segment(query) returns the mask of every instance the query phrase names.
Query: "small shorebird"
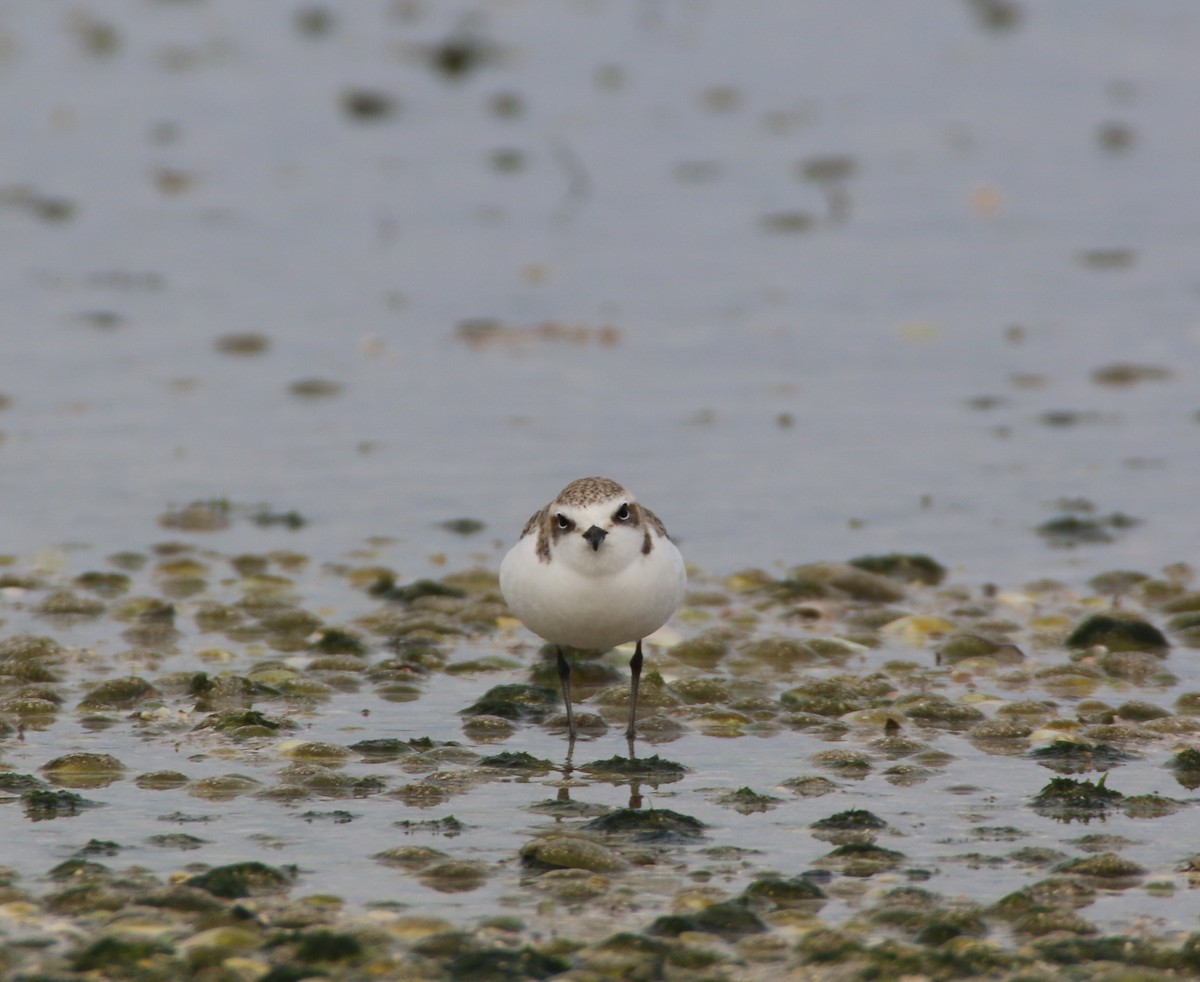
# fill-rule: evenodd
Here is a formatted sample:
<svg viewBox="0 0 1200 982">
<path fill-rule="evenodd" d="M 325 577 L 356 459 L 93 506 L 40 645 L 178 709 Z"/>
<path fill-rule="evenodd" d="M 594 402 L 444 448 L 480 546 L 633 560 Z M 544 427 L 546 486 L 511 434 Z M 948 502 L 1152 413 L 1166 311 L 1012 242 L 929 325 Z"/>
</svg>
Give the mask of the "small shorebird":
<svg viewBox="0 0 1200 982">
<path fill-rule="evenodd" d="M 513 613 L 529 629 L 557 647 L 557 669 L 563 694 L 569 735 L 573 743 L 576 733 L 572 707 L 569 664 L 562 651 L 562 645 L 591 649 L 607 649 L 626 642 L 637 642 L 631 661 L 630 715 L 626 735 L 631 747 L 635 732 L 638 691 L 643 660 L 642 639 L 662 626 L 678 606 L 685 590 L 686 576 L 683 560 L 661 521 L 615 481 L 601 477 L 585 477 L 572 482 L 527 521 L 520 538 L 502 561 L 499 575 L 501 591 Z"/>
</svg>

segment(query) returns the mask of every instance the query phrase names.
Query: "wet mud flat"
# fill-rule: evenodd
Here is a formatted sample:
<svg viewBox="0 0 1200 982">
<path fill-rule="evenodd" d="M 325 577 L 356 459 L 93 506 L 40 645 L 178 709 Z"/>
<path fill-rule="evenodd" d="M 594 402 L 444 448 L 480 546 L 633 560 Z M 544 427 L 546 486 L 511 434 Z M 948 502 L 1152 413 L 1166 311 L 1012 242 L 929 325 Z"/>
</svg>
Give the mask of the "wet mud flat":
<svg viewBox="0 0 1200 982">
<path fill-rule="evenodd" d="M 1200 970 L 1194 789 L 1200 784 L 1200 592 L 1189 564 L 1098 574 L 1084 590 L 1049 581 L 1010 585 L 958 583 L 931 557 L 899 554 L 716 575 L 694 569 L 685 606 L 650 646 L 639 735 L 632 757 L 623 738 L 628 652 L 575 654 L 580 741 L 568 748 L 552 659 L 508 614 L 489 567 L 407 582 L 385 563 L 382 539 L 334 560 L 288 551 L 226 555 L 195 534 L 222 509 L 202 503 L 161 522 L 179 537 L 102 557 L 80 551 L 5 558 L 0 568 L 3 873 L 0 901 L 0 962 L 9 978 L 219 979 L 396 978 L 767 978 L 798 970 L 810 977 L 1098 978 L 1126 970 L 1146 979 Z"/>
</svg>

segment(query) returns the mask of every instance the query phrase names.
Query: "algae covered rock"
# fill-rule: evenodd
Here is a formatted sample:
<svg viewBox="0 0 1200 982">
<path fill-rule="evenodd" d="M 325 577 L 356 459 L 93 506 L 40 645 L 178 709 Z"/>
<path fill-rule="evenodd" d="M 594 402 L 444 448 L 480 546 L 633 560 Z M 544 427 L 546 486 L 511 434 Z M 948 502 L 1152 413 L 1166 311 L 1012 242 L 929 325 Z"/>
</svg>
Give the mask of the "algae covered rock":
<svg viewBox="0 0 1200 982">
<path fill-rule="evenodd" d="M 631 758 L 618 755 L 609 758 L 593 761 L 580 765 L 578 769 L 582 772 L 612 781 L 643 780 L 651 783 L 676 781 L 682 778 L 689 770 L 686 766 L 678 762 L 662 758 L 658 754 L 647 757 L 639 757 Z"/>
<path fill-rule="evenodd" d="M 813 822 L 810 826 L 816 837 L 836 842 L 864 841 L 871 842 L 879 832 L 887 828 L 887 823 L 871 812 L 864 809 L 850 809 Z"/>
<path fill-rule="evenodd" d="M 424 866 L 416 875 L 424 885 L 441 893 L 461 893 L 470 892 L 480 887 L 486 882 L 490 869 L 483 861 L 450 858 Z"/>
<path fill-rule="evenodd" d="M 947 572 L 945 568 L 927 555 L 891 553 L 892 554 L 862 556 L 849 561 L 849 565 L 870 572 L 905 582 L 914 582 L 934 586 L 940 584 L 944 579 Z"/>
<path fill-rule="evenodd" d="M 137 675 L 107 680 L 89 690 L 78 704 L 80 709 L 92 710 L 115 709 L 130 709 L 147 700 L 160 698 L 160 692 L 150 683 Z"/>
<path fill-rule="evenodd" d="M 1068 861 L 1056 866 L 1054 872 L 1067 873 L 1103 880 L 1108 888 L 1112 888 L 1113 882 L 1139 878 L 1145 875 L 1148 870 L 1134 862 L 1111 852 Z"/>
<path fill-rule="evenodd" d="M 461 711 L 460 715 L 467 717 L 483 715 L 499 717 L 503 719 L 541 722 L 558 706 L 559 695 L 553 688 L 519 683 L 505 683 L 489 689 L 472 705 Z"/>
<path fill-rule="evenodd" d="M 672 647 L 670 653 L 673 658 L 687 665 L 711 671 L 729 652 L 729 640 L 720 632 L 711 631 L 680 642 Z"/>
<path fill-rule="evenodd" d="M 247 861 L 217 867 L 191 877 L 185 881 L 188 886 L 198 888 L 223 899 L 237 899 L 282 893 L 287 891 L 297 878 L 298 872 L 294 866 L 274 867 L 256 861 Z"/>
<path fill-rule="evenodd" d="M 964 730 L 985 719 L 983 712 L 973 706 L 951 700 L 943 695 L 931 694 L 902 698 L 896 702 L 896 709 L 909 719 L 927 726 L 952 730 Z"/>
<path fill-rule="evenodd" d="M 236 739 L 249 739 L 274 735 L 281 729 L 290 729 L 295 727 L 294 723 L 287 718 L 269 717 L 260 712 L 252 710 L 225 710 L 208 716 L 195 726 L 195 730 L 212 729 Z"/>
<path fill-rule="evenodd" d="M 58 668 L 65 659 L 64 649 L 59 643 L 48 637 L 22 634 L 10 637 L 0 641 L 0 676 L 8 676 L 23 682 L 54 682 L 60 679 Z"/>
<path fill-rule="evenodd" d="M 1025 655 L 1014 645 L 1007 643 L 994 641 L 978 635 L 968 634 L 960 634 L 949 637 L 937 650 L 937 662 L 943 665 L 953 665 L 969 659 L 986 658 L 999 665 L 1014 665 L 1025 661 Z"/>
<path fill-rule="evenodd" d="M 76 577 L 74 581 L 77 585 L 94 593 L 101 597 L 109 599 L 128 592 L 132 583 L 131 579 L 126 573 L 98 571 L 88 571 Z"/>
<path fill-rule="evenodd" d="M 815 909 L 825 902 L 826 895 L 815 882 L 805 877 L 786 878 L 775 876 L 764 876 L 751 883 L 742 893 L 741 899 L 752 908 L 763 909 L 796 908 Z"/>
<path fill-rule="evenodd" d="M 88 801 L 74 792 L 41 788 L 33 788 L 21 794 L 22 807 L 26 818 L 33 822 L 78 816 L 84 808 L 94 807 L 96 803 Z"/>
<path fill-rule="evenodd" d="M 677 937 L 685 932 L 696 931 L 715 935 L 727 941 L 736 941 L 749 936 L 767 932 L 767 927 L 744 897 L 733 900 L 713 903 L 694 914 L 681 914 L 665 915 L 655 920 L 648 930 L 648 934 L 666 937 Z M 755 904 L 761 907 L 767 905 Z"/>
<path fill-rule="evenodd" d="M 103 787 L 123 778 L 126 772 L 125 766 L 116 758 L 107 754 L 79 752 L 61 756 L 48 762 L 41 768 L 51 782 L 62 787 L 77 788 L 96 788 Z"/>
<path fill-rule="evenodd" d="M 520 851 L 522 863 L 527 866 L 544 869 L 561 868 L 583 869 L 599 873 L 615 872 L 627 868 L 627 864 L 616 851 L 588 837 L 562 834 L 546 834 L 538 837 L 525 844 Z"/>
<path fill-rule="evenodd" d="M 851 842 L 839 846 L 814 864 L 819 868 L 834 869 L 849 877 L 865 878 L 896 869 L 905 859 L 904 854 L 896 851 L 883 848 L 868 842 Z"/>
<path fill-rule="evenodd" d="M 524 751 L 514 752 L 507 751 L 482 758 L 479 762 L 480 767 L 533 774 L 544 774 L 556 768 L 553 762 L 542 758 L 538 758 Z"/>
<path fill-rule="evenodd" d="M 851 712 L 889 704 L 888 696 L 895 690 L 892 681 L 882 675 L 840 674 L 824 678 L 810 679 L 781 693 L 780 700 L 790 710 L 826 717 L 839 717 Z"/>
<path fill-rule="evenodd" d="M 1032 804 L 1035 811 L 1046 816 L 1066 820 L 1099 817 L 1122 800 L 1125 796 L 1118 791 L 1106 787 L 1103 776 L 1098 782 L 1065 778 L 1053 778 L 1034 798 Z"/>
<path fill-rule="evenodd" d="M 106 609 L 103 601 L 81 596 L 69 590 L 59 590 L 46 597 L 38 609 L 39 614 L 51 618 L 92 618 L 100 616 Z"/>
<path fill-rule="evenodd" d="M 725 793 L 717 797 L 717 803 L 732 808 L 742 814 L 751 814 L 769 811 L 783 800 L 774 796 L 755 791 L 748 787 L 743 787 L 734 791 Z"/>
<path fill-rule="evenodd" d="M 619 808 L 590 820 L 583 826 L 585 831 L 598 832 L 623 838 L 635 842 L 678 843 L 693 841 L 703 838 L 706 825 L 696 818 L 669 809 L 653 808 L 649 809 Z"/>
<path fill-rule="evenodd" d="M 1068 647 L 1081 648 L 1101 646 L 1111 651 L 1144 651 L 1165 654 L 1169 646 L 1168 640 L 1158 628 L 1143 619 L 1109 613 L 1092 615 L 1079 624 L 1067 638 L 1065 643 Z"/>
<path fill-rule="evenodd" d="M 755 640 L 741 646 L 738 653 L 743 657 L 767 665 L 775 670 L 785 672 L 795 667 L 815 664 L 823 659 L 808 645 L 801 641 L 792 638 L 778 637 Z"/>
<path fill-rule="evenodd" d="M 876 604 L 894 603 L 904 598 L 905 592 L 897 580 L 885 574 L 847 563 L 824 562 L 798 566 L 788 571 L 788 580 L 798 585 L 809 584 L 807 588 L 796 592 L 811 596 L 839 595 L 852 600 Z"/>
</svg>

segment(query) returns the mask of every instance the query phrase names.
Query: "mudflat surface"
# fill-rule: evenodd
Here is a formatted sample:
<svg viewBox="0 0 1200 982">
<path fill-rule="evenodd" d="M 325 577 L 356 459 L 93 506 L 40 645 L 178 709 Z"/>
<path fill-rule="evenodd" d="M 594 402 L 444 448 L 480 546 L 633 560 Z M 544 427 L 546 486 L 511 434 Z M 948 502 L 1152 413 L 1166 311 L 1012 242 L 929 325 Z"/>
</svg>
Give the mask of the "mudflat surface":
<svg viewBox="0 0 1200 982">
<path fill-rule="evenodd" d="M 682 965 L 736 978 L 805 965 L 930 974 L 1191 967 L 1196 714 L 1195 488 L 1200 486 L 1195 180 L 1198 16 L 1189 3 L 941 4 L 362 3 L 350 6 L 132 0 L 89 6 L 11 4 L 0 13 L 0 672 L 4 677 L 5 963 L 26 972 L 288 973 L 408 964 L 427 975 L 659 972 Z M 615 724 L 566 752 L 554 688 L 535 639 L 506 616 L 493 571 L 527 517 L 572 478 L 593 472 L 618 478 L 664 519 L 694 569 L 689 600 L 648 652 L 653 675 L 633 774 L 590 766 L 629 755 L 619 732 L 627 652 L 581 659 L 581 709 Z M 894 553 L 924 561 L 844 563 Z"/>
</svg>

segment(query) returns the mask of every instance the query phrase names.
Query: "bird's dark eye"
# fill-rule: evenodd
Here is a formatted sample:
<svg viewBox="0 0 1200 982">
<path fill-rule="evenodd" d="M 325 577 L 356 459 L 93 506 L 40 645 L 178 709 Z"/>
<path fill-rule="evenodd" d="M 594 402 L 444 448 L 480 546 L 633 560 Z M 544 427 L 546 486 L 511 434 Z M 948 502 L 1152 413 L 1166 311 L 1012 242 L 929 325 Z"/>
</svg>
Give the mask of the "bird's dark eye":
<svg viewBox="0 0 1200 982">
<path fill-rule="evenodd" d="M 613 516 L 616 521 L 623 522 L 628 521 L 631 514 L 628 503 L 623 503 Z"/>
<path fill-rule="evenodd" d="M 563 514 L 559 513 L 556 517 L 556 521 L 557 527 L 561 530 L 568 530 L 573 527 L 573 522 Z"/>
</svg>

